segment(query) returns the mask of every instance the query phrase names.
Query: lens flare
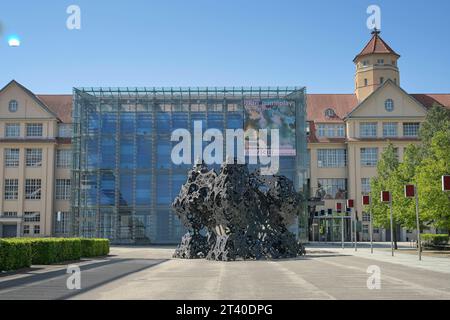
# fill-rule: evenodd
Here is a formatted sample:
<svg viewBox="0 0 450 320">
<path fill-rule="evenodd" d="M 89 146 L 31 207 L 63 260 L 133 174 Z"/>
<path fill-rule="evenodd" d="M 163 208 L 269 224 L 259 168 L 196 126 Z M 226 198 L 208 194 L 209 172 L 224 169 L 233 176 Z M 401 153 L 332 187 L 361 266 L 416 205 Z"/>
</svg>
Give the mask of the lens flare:
<svg viewBox="0 0 450 320">
<path fill-rule="evenodd" d="M 8 37 L 8 43 L 10 47 L 19 47 L 21 43 L 19 37 L 15 35 L 12 35 Z"/>
</svg>

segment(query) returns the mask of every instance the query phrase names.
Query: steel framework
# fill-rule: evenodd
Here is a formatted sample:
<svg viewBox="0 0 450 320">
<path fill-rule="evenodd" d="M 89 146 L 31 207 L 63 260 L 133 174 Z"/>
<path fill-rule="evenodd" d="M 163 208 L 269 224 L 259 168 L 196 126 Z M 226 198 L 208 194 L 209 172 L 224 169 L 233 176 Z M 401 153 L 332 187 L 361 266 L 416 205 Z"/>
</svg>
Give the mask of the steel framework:
<svg viewBox="0 0 450 320">
<path fill-rule="evenodd" d="M 303 191 L 306 186 L 307 157 L 306 144 L 306 89 L 302 87 L 252 88 L 219 88 L 74 88 L 73 131 L 72 213 L 74 218 L 72 233 L 87 237 L 107 237 L 114 243 L 177 243 L 185 231 L 170 206 L 183 183 L 190 166 L 175 166 L 170 163 L 170 134 L 172 129 L 182 126 L 191 131 L 193 121 L 202 120 L 205 128 L 232 129 L 242 128 L 244 123 L 244 100 L 251 99 L 279 98 L 295 102 L 296 116 L 296 156 L 281 159 L 281 173 L 291 178 L 299 191 Z M 306 213 L 299 223 L 301 237 L 307 237 L 307 220 Z"/>
</svg>

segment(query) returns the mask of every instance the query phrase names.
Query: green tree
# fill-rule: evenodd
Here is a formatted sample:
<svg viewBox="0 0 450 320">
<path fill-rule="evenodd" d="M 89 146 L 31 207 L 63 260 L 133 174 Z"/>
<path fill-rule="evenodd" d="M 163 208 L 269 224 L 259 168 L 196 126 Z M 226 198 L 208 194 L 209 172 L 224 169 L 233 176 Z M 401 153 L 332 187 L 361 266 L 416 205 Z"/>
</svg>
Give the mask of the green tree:
<svg viewBox="0 0 450 320">
<path fill-rule="evenodd" d="M 381 202 L 380 196 L 382 191 L 392 191 L 393 199 L 397 199 L 399 191 L 401 190 L 399 173 L 398 172 L 399 162 L 397 153 L 392 143 L 390 143 L 381 155 L 377 165 L 377 170 L 378 176 L 372 179 L 371 184 L 372 212 L 375 226 L 390 229 L 390 212 L 389 205 Z M 394 217 L 393 227 L 394 231 L 397 229 L 398 211 L 400 211 L 393 207 Z M 397 249 L 397 240 L 396 233 L 395 231 L 393 240 L 395 244 L 395 248 Z"/>
<path fill-rule="evenodd" d="M 416 173 L 416 177 L 419 193 L 419 203 L 421 211 L 421 218 L 432 226 L 436 228 L 450 229 L 450 195 L 441 191 L 441 176 L 450 173 L 450 130 L 443 130 L 435 133 L 428 148 L 426 157 L 417 168 Z"/>
<path fill-rule="evenodd" d="M 436 133 L 442 131 L 450 131 L 450 110 L 443 107 L 435 103 L 432 108 L 428 111 L 426 119 L 421 125 L 420 133 L 419 135 L 422 142 L 423 147 L 422 151 L 426 151 L 430 148 L 431 142 Z"/>
<path fill-rule="evenodd" d="M 414 199 L 405 198 L 404 193 L 404 186 L 407 184 L 414 184 L 415 182 L 416 170 L 422 161 L 422 148 L 418 145 L 410 144 L 405 148 L 404 153 L 403 162 L 399 164 L 396 174 L 395 179 L 397 179 L 394 197 L 395 198 L 394 209 L 397 219 L 402 226 L 408 229 L 416 229 L 417 225 L 416 222 L 415 203 Z"/>
</svg>

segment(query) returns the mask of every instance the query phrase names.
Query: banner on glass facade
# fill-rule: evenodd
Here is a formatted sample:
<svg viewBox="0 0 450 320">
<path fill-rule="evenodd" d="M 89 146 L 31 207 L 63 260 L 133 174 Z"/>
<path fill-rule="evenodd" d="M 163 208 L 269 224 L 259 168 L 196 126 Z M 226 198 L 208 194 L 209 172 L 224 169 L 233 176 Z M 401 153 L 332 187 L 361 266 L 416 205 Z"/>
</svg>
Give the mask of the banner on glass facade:
<svg viewBox="0 0 450 320">
<path fill-rule="evenodd" d="M 295 108 L 295 102 L 284 99 L 273 98 L 271 99 L 253 99 L 244 101 L 244 129 L 246 133 L 246 151 L 247 155 L 252 155 L 258 150 L 258 146 L 250 145 L 251 134 L 266 129 L 269 136 L 267 146 L 259 147 L 260 153 L 263 149 L 267 154 L 274 153 L 270 146 L 270 132 L 275 129 L 279 131 L 279 156 L 296 156 L 296 136 L 295 131 L 296 127 Z"/>
</svg>

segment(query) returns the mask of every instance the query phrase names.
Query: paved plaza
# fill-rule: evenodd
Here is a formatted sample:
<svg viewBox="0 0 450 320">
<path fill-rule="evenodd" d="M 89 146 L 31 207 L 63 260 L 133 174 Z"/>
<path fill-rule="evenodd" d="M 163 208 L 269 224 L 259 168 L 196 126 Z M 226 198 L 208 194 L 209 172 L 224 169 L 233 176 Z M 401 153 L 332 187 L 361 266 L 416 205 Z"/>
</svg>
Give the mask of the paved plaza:
<svg viewBox="0 0 450 320">
<path fill-rule="evenodd" d="M 67 290 L 66 281 L 70 275 L 66 273 L 66 265 L 52 266 L 35 266 L 31 269 L 12 274 L 0 275 L 0 299 L 173 299 L 228 299 L 232 300 L 247 299 L 403 299 L 443 299 L 450 300 L 450 258 L 445 255 L 424 255 L 423 261 L 419 262 L 416 255 L 405 246 L 392 258 L 388 247 L 384 244 L 377 245 L 373 256 L 367 246 L 359 247 L 356 253 L 349 243 L 344 251 L 340 247 L 320 244 L 308 245 L 308 255 L 295 259 L 275 261 L 257 261 L 217 262 L 202 260 L 183 260 L 171 259 L 174 247 L 113 247 L 110 256 L 104 259 L 88 260 L 78 263 L 81 269 L 81 290 Z M 366 283 L 370 275 L 367 271 L 372 265 L 380 269 L 381 289 L 369 290 Z"/>
</svg>

